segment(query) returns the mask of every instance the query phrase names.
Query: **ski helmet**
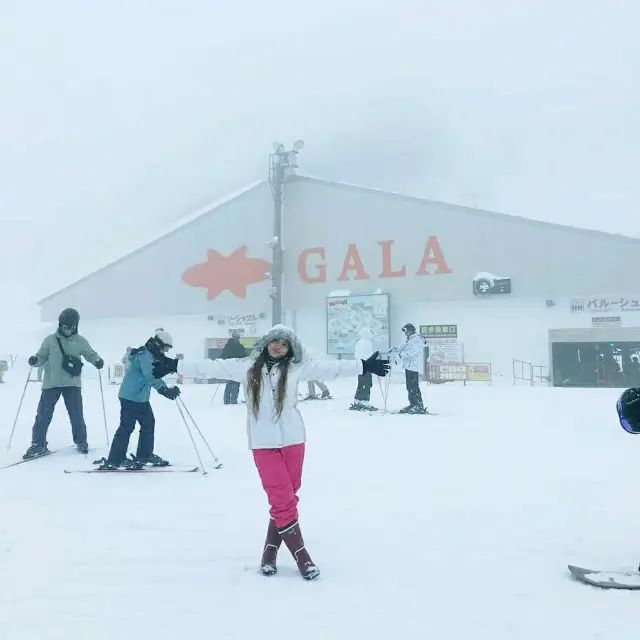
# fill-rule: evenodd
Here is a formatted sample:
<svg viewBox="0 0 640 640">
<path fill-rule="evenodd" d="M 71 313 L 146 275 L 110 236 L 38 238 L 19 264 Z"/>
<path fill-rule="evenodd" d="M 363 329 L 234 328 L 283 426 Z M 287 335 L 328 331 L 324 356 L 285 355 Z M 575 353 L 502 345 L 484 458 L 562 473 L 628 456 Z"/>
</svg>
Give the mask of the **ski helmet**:
<svg viewBox="0 0 640 640">
<path fill-rule="evenodd" d="M 155 336 L 156 338 L 160 343 L 163 347 L 173 348 L 173 339 L 171 335 L 166 331 L 160 329 L 155 331 Z"/>
<path fill-rule="evenodd" d="M 402 328 L 403 333 L 404 332 L 408 331 L 412 333 L 416 333 L 416 329 L 414 325 L 410 323 L 406 323 Z"/>
<path fill-rule="evenodd" d="M 631 434 L 640 434 L 640 388 L 630 388 L 623 392 L 619 398 L 616 405 L 618 415 L 620 423 L 624 430 Z"/>
<path fill-rule="evenodd" d="M 173 347 L 173 338 L 169 333 L 161 329 L 156 329 L 153 336 L 145 343 L 145 347 L 157 358 L 159 358 L 165 353 Z"/>
<path fill-rule="evenodd" d="M 65 308 L 60 314 L 58 318 L 58 326 L 61 333 L 66 336 L 70 336 L 77 333 L 78 326 L 80 318 L 78 311 L 72 308 Z"/>
</svg>

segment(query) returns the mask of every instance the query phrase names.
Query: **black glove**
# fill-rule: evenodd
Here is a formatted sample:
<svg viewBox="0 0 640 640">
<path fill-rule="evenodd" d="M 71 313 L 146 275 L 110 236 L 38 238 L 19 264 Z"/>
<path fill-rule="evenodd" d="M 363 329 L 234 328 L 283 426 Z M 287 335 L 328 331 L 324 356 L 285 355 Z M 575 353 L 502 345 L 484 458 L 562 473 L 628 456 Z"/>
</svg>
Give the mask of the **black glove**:
<svg viewBox="0 0 640 640">
<path fill-rule="evenodd" d="M 157 360 L 153 362 L 153 377 L 157 379 L 163 378 L 165 376 L 172 373 L 177 373 L 178 359 L 171 359 L 163 355 Z"/>
<path fill-rule="evenodd" d="M 379 351 L 377 351 L 366 360 L 361 360 L 363 368 L 363 374 L 370 373 L 382 377 L 386 376 L 390 370 L 390 364 L 389 359 L 378 359 Z"/>
<path fill-rule="evenodd" d="M 179 396 L 181 392 L 178 386 L 168 387 L 166 386 L 158 390 L 159 394 L 171 400 L 175 400 Z"/>
<path fill-rule="evenodd" d="M 31 367 L 35 367 L 37 365 L 38 361 L 38 357 L 36 356 L 32 356 L 28 358 L 28 363 Z"/>
<path fill-rule="evenodd" d="M 103 359 L 99 358 L 98 358 L 94 364 L 95 368 L 99 370 L 103 368 L 104 367 L 104 363 Z"/>
</svg>

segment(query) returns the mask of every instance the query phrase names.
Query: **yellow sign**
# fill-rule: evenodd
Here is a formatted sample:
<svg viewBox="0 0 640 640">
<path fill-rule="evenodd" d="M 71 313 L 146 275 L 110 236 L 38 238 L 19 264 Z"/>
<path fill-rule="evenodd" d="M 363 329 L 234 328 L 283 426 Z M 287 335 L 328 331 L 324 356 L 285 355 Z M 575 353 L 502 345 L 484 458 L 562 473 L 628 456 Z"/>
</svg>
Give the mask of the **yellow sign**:
<svg viewBox="0 0 640 640">
<path fill-rule="evenodd" d="M 488 363 L 475 363 L 473 364 L 465 363 L 467 370 L 467 381 L 491 382 L 491 365 Z"/>
</svg>

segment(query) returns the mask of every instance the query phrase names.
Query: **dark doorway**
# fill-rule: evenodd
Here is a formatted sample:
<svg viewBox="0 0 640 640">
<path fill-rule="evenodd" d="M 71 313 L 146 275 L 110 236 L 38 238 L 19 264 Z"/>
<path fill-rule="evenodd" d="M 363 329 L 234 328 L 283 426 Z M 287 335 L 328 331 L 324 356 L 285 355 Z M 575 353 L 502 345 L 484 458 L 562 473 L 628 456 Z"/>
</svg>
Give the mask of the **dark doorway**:
<svg viewBox="0 0 640 640">
<path fill-rule="evenodd" d="M 558 342 L 552 344 L 552 365 L 554 373 L 554 386 L 569 387 L 614 387 L 625 388 L 635 386 L 640 386 L 640 342 L 611 342 L 607 343 L 585 342 Z"/>
</svg>

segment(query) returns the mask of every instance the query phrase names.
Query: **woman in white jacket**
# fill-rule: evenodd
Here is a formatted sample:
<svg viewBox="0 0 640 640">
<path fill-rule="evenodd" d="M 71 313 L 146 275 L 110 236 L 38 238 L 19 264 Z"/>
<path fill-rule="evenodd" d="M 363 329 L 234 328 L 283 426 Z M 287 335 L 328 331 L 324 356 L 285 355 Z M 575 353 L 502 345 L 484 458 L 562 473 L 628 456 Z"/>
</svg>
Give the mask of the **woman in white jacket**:
<svg viewBox="0 0 640 640">
<path fill-rule="evenodd" d="M 232 380 L 242 383 L 247 401 L 247 429 L 249 446 L 270 505 L 270 520 L 260 569 L 264 575 L 276 574 L 276 556 L 283 540 L 294 558 L 303 577 L 309 581 L 319 576 L 319 570 L 306 550 L 298 521 L 298 491 L 300 487 L 305 449 L 306 433 L 303 419 L 297 407 L 299 382 L 313 380 L 330 380 L 353 369 L 353 362 L 341 360 L 320 362 L 305 358 L 301 343 L 293 330 L 282 325 L 276 325 L 255 344 L 254 355 L 243 359 L 211 360 L 188 362 L 167 359 L 156 367 L 158 377 L 174 371 L 188 378 L 214 378 Z M 389 360 L 376 360 L 376 354 L 362 363 L 363 371 L 384 377 L 389 371 Z"/>
</svg>

